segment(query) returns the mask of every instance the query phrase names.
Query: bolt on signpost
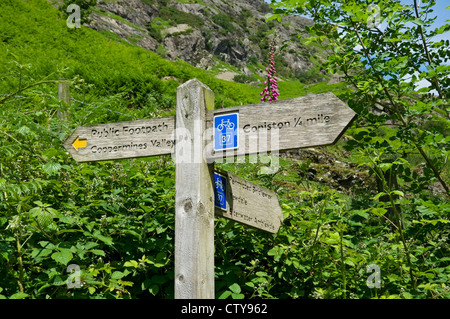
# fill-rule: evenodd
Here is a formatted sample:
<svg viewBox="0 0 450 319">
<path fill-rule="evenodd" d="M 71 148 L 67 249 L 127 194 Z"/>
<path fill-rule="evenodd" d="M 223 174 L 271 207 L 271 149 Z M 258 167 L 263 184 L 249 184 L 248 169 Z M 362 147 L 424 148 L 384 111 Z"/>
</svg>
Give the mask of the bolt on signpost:
<svg viewBox="0 0 450 319">
<path fill-rule="evenodd" d="M 176 117 L 170 117 L 78 127 L 63 145 L 77 162 L 96 161 L 173 154 L 175 162 L 175 298 L 192 298 L 201 299 L 214 298 L 214 215 L 221 216 L 275 234 L 283 223 L 283 215 L 276 194 L 272 191 L 227 172 L 214 168 L 214 161 L 224 158 L 333 144 L 339 139 L 356 115 L 348 106 L 331 93 L 320 94 L 272 102 L 214 110 L 214 93 L 196 78 L 178 87 Z"/>
</svg>

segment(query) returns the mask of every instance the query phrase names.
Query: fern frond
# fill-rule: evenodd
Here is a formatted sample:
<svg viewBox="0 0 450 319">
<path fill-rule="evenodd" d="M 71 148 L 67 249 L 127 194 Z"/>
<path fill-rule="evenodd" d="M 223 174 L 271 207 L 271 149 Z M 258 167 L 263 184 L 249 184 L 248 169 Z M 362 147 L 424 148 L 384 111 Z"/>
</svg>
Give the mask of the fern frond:
<svg viewBox="0 0 450 319">
<path fill-rule="evenodd" d="M 5 199 L 9 198 L 13 199 L 17 199 L 24 195 L 30 195 L 35 194 L 43 189 L 46 185 L 50 182 L 46 180 L 37 179 L 32 181 L 27 181 L 16 184 L 12 183 L 8 183 L 5 179 L 0 179 L 0 199 L 4 200 Z"/>
</svg>

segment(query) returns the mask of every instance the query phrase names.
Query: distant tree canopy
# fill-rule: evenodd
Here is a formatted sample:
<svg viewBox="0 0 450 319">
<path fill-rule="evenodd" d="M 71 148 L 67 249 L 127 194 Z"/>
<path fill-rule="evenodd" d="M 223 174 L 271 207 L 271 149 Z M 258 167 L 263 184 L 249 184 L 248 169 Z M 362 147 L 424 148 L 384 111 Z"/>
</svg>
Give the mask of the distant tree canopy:
<svg viewBox="0 0 450 319">
<path fill-rule="evenodd" d="M 291 1 L 271 1 L 275 13 L 269 16 L 269 20 L 277 19 L 281 20 L 283 15 L 298 14 L 311 16 L 316 23 L 298 34 L 298 38 L 306 36 L 310 42 L 316 42 L 329 51 L 328 60 L 324 65 L 331 74 L 340 73 L 354 88 L 348 96 L 350 106 L 357 110 L 363 120 L 373 124 L 380 124 L 390 120 L 399 125 L 398 138 L 406 143 L 404 148 L 394 150 L 398 154 L 417 152 L 423 157 L 434 178 L 438 181 L 450 196 L 450 189 L 441 176 L 441 171 L 449 152 L 449 141 L 444 138 L 446 131 L 423 130 L 423 125 L 431 122 L 442 122 L 444 126 L 449 127 L 450 73 L 450 46 L 448 40 L 434 41 L 432 37 L 450 31 L 450 23 L 432 30 L 432 25 L 436 18 L 436 14 L 432 12 L 437 2 L 428 0 L 421 1 L 413 0 L 406 6 L 399 0 L 360 1 L 356 0 L 313 0 Z M 375 116 L 371 111 L 376 104 L 384 110 L 383 116 Z M 430 140 L 437 142 L 434 147 Z"/>
</svg>

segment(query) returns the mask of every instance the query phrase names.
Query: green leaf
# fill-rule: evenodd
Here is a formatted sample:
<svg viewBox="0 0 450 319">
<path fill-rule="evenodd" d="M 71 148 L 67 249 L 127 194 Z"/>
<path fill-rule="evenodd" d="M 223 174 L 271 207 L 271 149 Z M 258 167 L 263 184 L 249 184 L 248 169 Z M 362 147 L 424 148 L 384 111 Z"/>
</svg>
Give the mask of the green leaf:
<svg viewBox="0 0 450 319">
<path fill-rule="evenodd" d="M 159 291 L 159 286 L 157 285 L 151 285 L 148 290 L 149 290 L 149 291 L 152 295 L 156 296 Z"/>
<path fill-rule="evenodd" d="M 111 278 L 112 279 L 116 280 L 121 279 L 127 275 L 129 273 L 124 272 L 116 271 L 112 273 Z"/>
<path fill-rule="evenodd" d="M 131 260 L 124 263 L 125 268 L 126 267 L 131 267 L 138 268 L 139 265 L 137 261 L 133 260 Z"/>
<path fill-rule="evenodd" d="M 47 163 L 43 165 L 42 168 L 47 174 L 52 175 L 56 174 L 61 168 L 62 167 L 61 164 L 57 163 Z"/>
<path fill-rule="evenodd" d="M 239 284 L 235 283 L 230 286 L 229 287 L 229 288 L 233 293 L 238 294 L 241 292 L 241 288 L 240 288 Z"/>
<path fill-rule="evenodd" d="M 356 213 L 355 214 L 360 216 L 366 219 L 369 218 L 369 214 L 365 211 L 359 210 L 357 210 L 352 212 Z"/>
<path fill-rule="evenodd" d="M 36 257 L 40 258 L 45 257 L 51 254 L 52 252 L 52 250 L 44 248 L 41 249 L 35 248 L 32 251 L 31 256 L 32 258 L 36 258 Z"/>
<path fill-rule="evenodd" d="M 95 238 L 100 240 L 106 244 L 108 245 L 112 245 L 113 243 L 113 242 L 112 238 L 101 235 L 100 231 L 97 230 L 91 235 Z"/>
<path fill-rule="evenodd" d="M 10 299 L 24 299 L 30 296 L 29 294 L 19 292 L 17 293 L 16 293 L 11 296 L 10 295 Z"/>
<path fill-rule="evenodd" d="M 71 251 L 68 249 L 60 249 L 60 251 L 52 254 L 51 258 L 55 260 L 55 261 L 64 265 L 66 265 L 73 259 L 73 255 Z"/>
<path fill-rule="evenodd" d="M 102 250 L 92 249 L 94 250 L 91 250 L 89 251 L 96 255 L 101 256 L 105 257 L 103 256 L 105 256 L 105 252 Z"/>
<path fill-rule="evenodd" d="M 423 219 L 419 221 L 415 220 L 413 220 L 413 223 L 419 223 L 423 225 L 430 224 L 432 224 L 434 227 L 437 223 L 441 223 L 445 224 L 450 223 L 450 220 L 441 219 L 429 220 L 423 220 Z"/>
<path fill-rule="evenodd" d="M 275 260 L 279 260 L 282 255 L 283 255 L 284 251 L 284 249 L 280 247 L 277 246 L 277 247 L 272 248 L 268 253 L 269 256 L 274 256 L 274 258 Z"/>
<path fill-rule="evenodd" d="M 229 297 L 232 293 L 231 291 L 227 290 L 223 292 L 218 298 L 219 299 L 225 299 Z"/>
<path fill-rule="evenodd" d="M 375 215 L 380 216 L 380 217 L 384 215 L 387 211 L 385 208 L 373 208 L 372 211 Z"/>
<path fill-rule="evenodd" d="M 424 21 L 418 18 L 414 18 L 416 19 L 413 19 L 410 21 L 418 25 L 423 26 L 425 24 Z"/>
<path fill-rule="evenodd" d="M 26 126 L 23 126 L 19 128 L 17 132 L 22 135 L 26 137 L 26 136 L 30 134 L 31 132 L 30 128 Z"/>
<path fill-rule="evenodd" d="M 392 193 L 401 197 L 404 197 L 404 193 L 403 192 L 398 190 L 394 190 L 393 192 L 392 190 Z"/>
<path fill-rule="evenodd" d="M 84 247 L 85 249 L 89 250 L 99 245 L 98 243 L 93 242 L 89 242 L 85 244 Z"/>
<path fill-rule="evenodd" d="M 255 273 L 257 274 L 256 275 L 259 277 L 267 277 L 268 276 L 266 272 L 259 271 Z"/>
<path fill-rule="evenodd" d="M 275 19 L 279 22 L 281 22 L 282 18 L 281 16 L 277 14 L 267 13 L 265 16 L 266 23 L 267 22 L 272 20 L 276 20 Z"/>
<path fill-rule="evenodd" d="M 55 245 L 47 241 L 40 241 L 39 244 L 41 247 L 49 249 L 55 249 L 56 247 Z"/>
<path fill-rule="evenodd" d="M 385 192 L 382 192 L 378 193 L 378 194 L 374 196 L 374 200 L 377 200 L 381 197 L 387 195 Z"/>
<path fill-rule="evenodd" d="M 381 169 L 385 172 L 392 167 L 393 164 L 391 163 L 382 163 L 379 165 Z"/>
</svg>

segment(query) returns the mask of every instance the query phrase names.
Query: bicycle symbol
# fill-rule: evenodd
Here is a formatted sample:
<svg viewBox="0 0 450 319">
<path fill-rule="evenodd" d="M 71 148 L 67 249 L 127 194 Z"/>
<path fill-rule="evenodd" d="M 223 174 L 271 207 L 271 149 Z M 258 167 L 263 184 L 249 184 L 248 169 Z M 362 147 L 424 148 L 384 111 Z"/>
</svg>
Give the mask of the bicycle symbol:
<svg viewBox="0 0 450 319">
<path fill-rule="evenodd" d="M 220 124 L 217 127 L 218 130 L 221 131 L 225 128 L 232 130 L 234 129 L 234 123 L 230 121 L 230 119 L 225 120 L 223 119 L 222 119 Z"/>
<path fill-rule="evenodd" d="M 223 184 L 221 179 L 217 179 L 215 182 L 216 185 L 216 189 L 219 190 L 224 191 Z"/>
<path fill-rule="evenodd" d="M 215 193 L 215 206 L 221 209 L 227 209 L 226 196 L 226 178 L 216 173 L 214 173 Z"/>
</svg>

